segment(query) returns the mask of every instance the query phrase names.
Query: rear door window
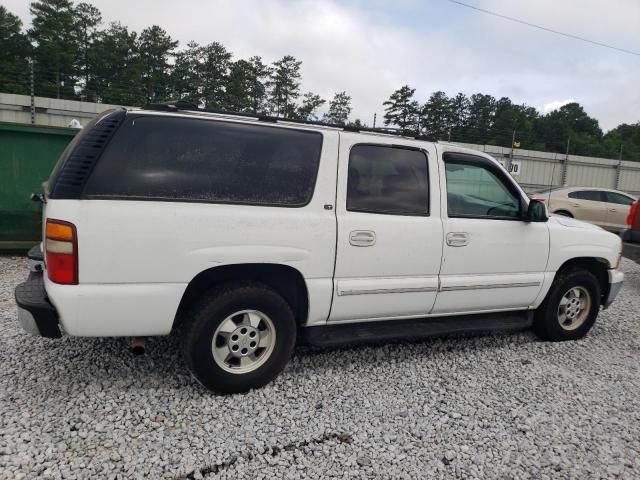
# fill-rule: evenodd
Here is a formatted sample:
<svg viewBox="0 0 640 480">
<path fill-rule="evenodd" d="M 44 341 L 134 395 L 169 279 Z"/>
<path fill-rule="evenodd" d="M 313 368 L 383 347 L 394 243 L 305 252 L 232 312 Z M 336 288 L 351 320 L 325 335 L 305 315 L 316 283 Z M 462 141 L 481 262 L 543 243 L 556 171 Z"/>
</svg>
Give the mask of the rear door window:
<svg viewBox="0 0 640 480">
<path fill-rule="evenodd" d="M 415 149 L 378 145 L 361 144 L 352 147 L 349 159 L 347 201 L 347 210 L 351 211 L 371 213 L 418 216 L 425 216 L 429 214 L 429 198 L 427 160 L 425 153 Z"/>
<path fill-rule="evenodd" d="M 140 115 L 128 117 L 101 157 L 84 190 L 85 198 L 122 198 L 254 204 L 298 207 L 307 204 L 312 198 L 322 147 L 322 134 L 318 132 L 200 119 Z"/>
</svg>

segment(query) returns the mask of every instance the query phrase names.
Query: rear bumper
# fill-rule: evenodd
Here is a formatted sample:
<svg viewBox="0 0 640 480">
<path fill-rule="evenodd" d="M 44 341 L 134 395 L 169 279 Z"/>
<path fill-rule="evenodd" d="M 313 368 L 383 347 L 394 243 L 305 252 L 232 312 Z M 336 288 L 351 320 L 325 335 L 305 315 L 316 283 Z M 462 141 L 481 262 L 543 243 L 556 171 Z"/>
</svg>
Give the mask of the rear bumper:
<svg viewBox="0 0 640 480">
<path fill-rule="evenodd" d="M 613 302 L 620 291 L 623 285 L 624 277 L 624 273 L 619 270 L 608 270 L 608 277 L 610 286 L 608 294 L 603 304 L 604 308 L 608 308 Z"/>
<path fill-rule="evenodd" d="M 51 338 L 59 338 L 62 336 L 58 321 L 58 314 L 54 306 L 49 302 L 44 286 L 43 271 L 31 271 L 27 280 L 16 287 L 15 292 L 15 298 L 18 308 L 18 320 L 24 330 L 31 334 Z"/>
</svg>

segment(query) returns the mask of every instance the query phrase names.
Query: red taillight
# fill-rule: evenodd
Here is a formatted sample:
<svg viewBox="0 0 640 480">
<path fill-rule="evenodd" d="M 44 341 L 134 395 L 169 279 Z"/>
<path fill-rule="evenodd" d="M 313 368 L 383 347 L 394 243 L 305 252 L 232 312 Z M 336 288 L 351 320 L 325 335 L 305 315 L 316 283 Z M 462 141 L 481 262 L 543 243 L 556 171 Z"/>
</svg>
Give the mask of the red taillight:
<svg viewBox="0 0 640 480">
<path fill-rule="evenodd" d="M 61 284 L 78 284 L 78 255 L 77 234 L 76 227 L 71 223 L 64 221 L 51 219 L 47 219 L 46 224 L 45 250 L 46 256 L 46 264 L 48 276 L 51 281 Z"/>
<path fill-rule="evenodd" d="M 626 222 L 629 226 L 633 226 L 634 220 L 638 206 L 639 200 L 635 200 L 631 205 L 629 213 L 627 217 Z"/>
</svg>

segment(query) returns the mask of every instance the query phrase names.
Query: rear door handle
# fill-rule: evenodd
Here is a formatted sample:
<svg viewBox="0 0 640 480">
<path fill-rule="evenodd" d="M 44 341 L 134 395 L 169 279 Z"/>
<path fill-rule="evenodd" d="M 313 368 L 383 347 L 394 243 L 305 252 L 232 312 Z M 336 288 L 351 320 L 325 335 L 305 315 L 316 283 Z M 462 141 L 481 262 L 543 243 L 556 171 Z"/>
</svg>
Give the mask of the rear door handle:
<svg viewBox="0 0 640 480">
<path fill-rule="evenodd" d="M 613 208 L 609 209 L 609 212 L 617 212 L 617 209 Z"/>
<path fill-rule="evenodd" d="M 375 232 L 368 230 L 357 230 L 350 232 L 349 240 L 351 245 L 363 247 L 375 245 L 376 235 L 375 237 Z"/>
<path fill-rule="evenodd" d="M 449 232 L 446 236 L 446 242 L 448 246 L 457 247 L 462 247 L 468 245 L 470 242 L 470 234 L 465 232 Z"/>
</svg>

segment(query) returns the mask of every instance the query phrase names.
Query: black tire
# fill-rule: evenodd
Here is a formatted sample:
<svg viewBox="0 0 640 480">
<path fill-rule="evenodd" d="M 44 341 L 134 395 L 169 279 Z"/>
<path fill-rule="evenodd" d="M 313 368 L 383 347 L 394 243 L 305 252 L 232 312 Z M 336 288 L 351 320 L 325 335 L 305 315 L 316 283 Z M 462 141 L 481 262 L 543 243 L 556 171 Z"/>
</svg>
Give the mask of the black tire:
<svg viewBox="0 0 640 480">
<path fill-rule="evenodd" d="M 555 212 L 552 212 L 557 215 L 573 218 L 573 216 L 570 212 L 563 210 L 559 210 Z"/>
<path fill-rule="evenodd" d="M 296 323 L 290 306 L 280 295 L 270 288 L 262 284 L 251 282 L 236 282 L 223 285 L 210 291 L 199 301 L 195 304 L 186 318 L 182 338 L 182 350 L 187 366 L 194 377 L 206 388 L 219 393 L 239 393 L 263 386 L 273 380 L 285 367 L 293 352 L 296 339 Z M 244 310 L 256 310 L 265 314 L 269 317 L 275 329 L 275 344 L 268 358 L 256 369 L 247 373 L 232 373 L 225 370 L 217 364 L 212 351 L 213 337 L 219 325 L 232 314 Z"/>
<path fill-rule="evenodd" d="M 585 336 L 592 327 L 599 312 L 601 301 L 601 292 L 599 283 L 596 277 L 588 271 L 583 269 L 576 269 L 558 273 L 545 299 L 535 312 L 533 328 L 537 335 L 544 340 L 553 341 L 563 341 L 580 339 Z M 563 327 L 558 317 L 558 311 L 560 302 L 565 294 L 574 287 L 582 287 L 589 293 L 591 304 L 587 315 L 584 321 L 579 327 L 569 331 Z"/>
</svg>

